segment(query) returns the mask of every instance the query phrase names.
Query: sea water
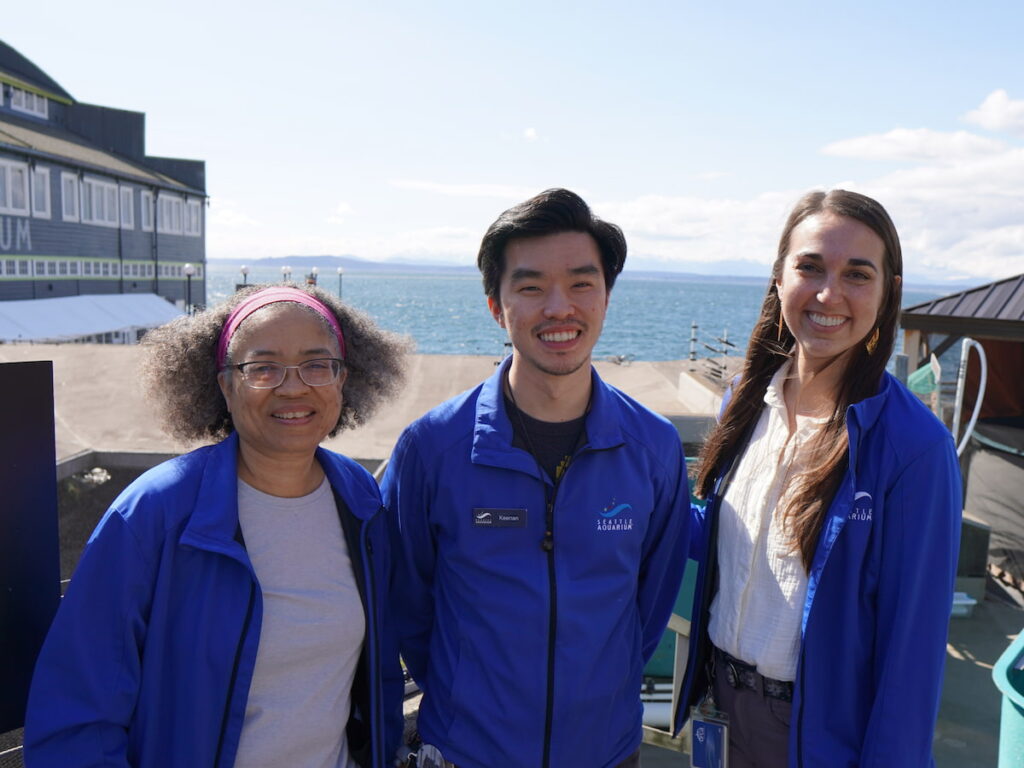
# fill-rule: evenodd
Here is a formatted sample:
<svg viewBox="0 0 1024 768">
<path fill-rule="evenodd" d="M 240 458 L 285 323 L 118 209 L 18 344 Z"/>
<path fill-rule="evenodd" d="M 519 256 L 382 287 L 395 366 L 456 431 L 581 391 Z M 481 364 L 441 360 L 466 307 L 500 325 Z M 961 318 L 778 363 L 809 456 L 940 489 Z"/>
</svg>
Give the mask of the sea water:
<svg viewBox="0 0 1024 768">
<path fill-rule="evenodd" d="M 688 358 L 695 323 L 697 357 L 742 356 L 765 294 L 768 282 L 698 281 L 683 275 L 631 275 L 628 271 L 619 276 L 614 288 L 602 334 L 594 352 L 595 359 L 640 360 L 670 360 Z M 330 273 L 319 275 L 319 287 L 337 294 L 340 287 L 344 301 L 370 315 L 381 327 L 413 337 L 419 354 L 472 354 L 501 356 L 507 336 L 489 313 L 479 274 L 392 274 L 346 271 L 341 279 Z M 214 264 L 207 267 L 207 306 L 214 306 L 224 301 L 241 278 L 237 266 Z M 247 282 L 281 282 L 280 269 L 252 267 Z M 904 306 L 938 297 L 938 292 L 905 291 Z M 303 270 L 296 268 L 291 279 L 301 282 Z"/>
</svg>

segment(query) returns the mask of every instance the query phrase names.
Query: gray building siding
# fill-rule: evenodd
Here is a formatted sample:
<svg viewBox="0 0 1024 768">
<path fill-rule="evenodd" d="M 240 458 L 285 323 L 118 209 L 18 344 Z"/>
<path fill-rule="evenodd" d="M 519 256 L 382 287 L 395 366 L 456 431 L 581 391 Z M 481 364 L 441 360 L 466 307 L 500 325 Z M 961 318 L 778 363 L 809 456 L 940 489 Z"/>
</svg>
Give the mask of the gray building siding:
<svg viewBox="0 0 1024 768">
<path fill-rule="evenodd" d="M 145 153 L 145 114 L 78 102 L 39 68 L 0 40 L 0 123 L 0 160 L 9 162 L 5 192 L 17 191 L 0 197 L 0 301 L 90 294 L 154 292 L 173 302 L 183 302 L 190 292 L 193 305 L 205 304 L 205 163 L 195 160 L 148 157 Z M 49 179 L 49 217 L 34 215 L 33 188 L 28 188 L 29 210 L 21 209 L 24 178 L 45 169 Z M 62 174 L 69 174 L 75 181 L 79 220 L 65 220 Z M 154 206 L 150 229 L 143 229 L 143 193 L 153 196 Z M 124 190 L 130 190 L 131 223 L 122 214 Z M 86 195 L 92 200 L 90 222 L 82 214 Z M 190 282 L 184 274 L 186 263 L 196 270 Z M 12 99 L 17 89 L 18 108 Z"/>
<path fill-rule="evenodd" d="M 182 266 L 191 262 L 199 273 L 192 278 L 191 297 L 194 304 L 205 304 L 205 207 L 203 198 L 190 196 L 91 172 L 79 174 L 79 170 L 72 165 L 37 161 L 33 168 L 49 170 L 49 219 L 32 215 L 0 214 L 0 300 L 47 298 L 83 294 L 153 292 L 175 302 L 184 301 L 188 292 Z M 132 226 L 108 226 L 64 220 L 62 173 L 117 185 L 120 203 L 120 189 L 131 191 Z M 150 232 L 143 230 L 142 191 L 153 193 L 156 200 L 161 195 L 200 202 L 200 236 L 160 232 L 155 225 Z M 26 163 L 26 158 L 0 150 L 0 159 Z"/>
</svg>

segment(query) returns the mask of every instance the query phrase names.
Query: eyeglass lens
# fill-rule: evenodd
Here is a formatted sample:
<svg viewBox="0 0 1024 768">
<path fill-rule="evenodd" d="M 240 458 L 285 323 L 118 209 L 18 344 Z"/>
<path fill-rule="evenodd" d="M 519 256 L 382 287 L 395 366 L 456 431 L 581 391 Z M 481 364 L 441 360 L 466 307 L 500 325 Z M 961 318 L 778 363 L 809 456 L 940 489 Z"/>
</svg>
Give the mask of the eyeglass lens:
<svg viewBox="0 0 1024 768">
<path fill-rule="evenodd" d="M 336 380 L 340 372 L 341 364 L 338 360 L 325 358 L 306 361 L 299 365 L 287 366 L 274 362 L 257 362 L 240 364 L 239 368 L 246 384 L 251 387 L 261 389 L 269 389 L 278 387 L 283 383 L 288 369 L 296 369 L 301 380 L 308 386 L 325 386 Z"/>
</svg>

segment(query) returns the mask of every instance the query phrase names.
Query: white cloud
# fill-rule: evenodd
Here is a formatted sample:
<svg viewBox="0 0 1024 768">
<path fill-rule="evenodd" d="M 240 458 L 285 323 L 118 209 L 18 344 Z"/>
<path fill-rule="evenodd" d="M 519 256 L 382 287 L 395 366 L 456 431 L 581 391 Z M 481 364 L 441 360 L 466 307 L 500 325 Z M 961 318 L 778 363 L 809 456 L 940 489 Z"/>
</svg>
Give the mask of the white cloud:
<svg viewBox="0 0 1024 768">
<path fill-rule="evenodd" d="M 227 228 L 244 228 L 260 226 L 260 221 L 244 212 L 242 207 L 236 201 L 226 198 L 212 199 L 207 209 L 207 217 L 208 225 Z"/>
<path fill-rule="evenodd" d="M 536 194 L 537 189 L 495 184 L 448 184 L 428 181 L 407 179 L 396 179 L 388 181 L 390 185 L 397 188 L 425 192 L 447 196 L 462 197 L 495 198 L 517 201 L 524 200 Z"/>
<path fill-rule="evenodd" d="M 999 89 L 990 93 L 978 108 L 967 113 L 963 119 L 970 123 L 980 126 L 989 130 L 1020 136 L 1024 136 L 1024 100 L 1012 100 L 1004 89 Z"/>
<path fill-rule="evenodd" d="M 343 224 L 347 222 L 355 212 L 353 207 L 348 203 L 343 201 L 338 203 L 333 214 L 326 219 L 329 224 Z"/>
<path fill-rule="evenodd" d="M 820 188 L 839 187 L 857 190 L 878 199 L 890 211 L 902 238 L 905 274 L 913 280 L 939 282 L 954 278 L 974 278 L 981 282 L 1024 273 L 1024 147 L 991 141 L 965 132 L 946 134 L 924 130 L 854 138 L 830 144 L 829 148 L 842 147 L 851 156 L 903 161 L 916 159 L 912 167 L 822 184 Z M 600 215 L 623 226 L 634 258 L 669 268 L 706 270 L 709 263 L 722 263 L 723 273 L 768 271 L 788 210 L 805 190 L 775 191 L 746 199 L 652 196 L 595 205 Z"/>
<path fill-rule="evenodd" d="M 621 226 L 626 234 L 631 254 L 646 262 L 655 261 L 684 268 L 705 262 L 728 261 L 749 262 L 753 272 L 763 268 L 765 275 L 774 257 L 777 240 L 788 208 L 799 196 L 799 192 L 771 192 L 748 200 L 720 198 L 710 199 L 696 197 L 644 196 L 627 202 L 595 204 L 594 209 L 603 217 Z"/>
<path fill-rule="evenodd" d="M 528 141 L 535 141 L 539 138 L 538 133 L 536 129 L 532 127 L 527 127 L 523 133 L 523 137 Z"/>
<path fill-rule="evenodd" d="M 922 128 L 918 129 L 895 129 L 883 134 L 877 134 L 836 141 L 825 146 L 821 151 L 825 155 L 868 160 L 955 163 L 974 158 L 998 154 L 1006 150 L 1007 145 L 1000 141 L 979 136 L 966 131 L 942 132 Z"/>
</svg>

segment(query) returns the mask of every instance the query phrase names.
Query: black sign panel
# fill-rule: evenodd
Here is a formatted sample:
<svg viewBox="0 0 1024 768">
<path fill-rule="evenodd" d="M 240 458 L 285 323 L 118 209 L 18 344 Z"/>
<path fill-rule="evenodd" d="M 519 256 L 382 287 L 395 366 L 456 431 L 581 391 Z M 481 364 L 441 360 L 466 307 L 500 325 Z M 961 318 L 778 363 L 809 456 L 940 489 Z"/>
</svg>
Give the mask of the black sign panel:
<svg viewBox="0 0 1024 768">
<path fill-rule="evenodd" d="M 59 603 L 60 593 L 59 546 L 57 513 L 52 362 L 0 363 L 0 482 L 0 733 L 22 726 L 29 684 L 36 657 Z"/>
</svg>

